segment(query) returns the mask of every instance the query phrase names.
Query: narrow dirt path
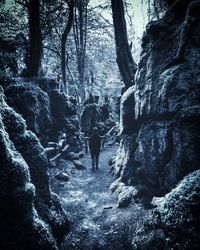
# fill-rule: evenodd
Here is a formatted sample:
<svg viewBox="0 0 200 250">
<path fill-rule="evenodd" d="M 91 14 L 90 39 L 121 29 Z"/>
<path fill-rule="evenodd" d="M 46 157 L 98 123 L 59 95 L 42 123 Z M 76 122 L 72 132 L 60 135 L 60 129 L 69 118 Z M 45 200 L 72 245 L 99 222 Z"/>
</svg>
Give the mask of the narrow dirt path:
<svg viewBox="0 0 200 250">
<path fill-rule="evenodd" d="M 76 169 L 72 163 L 67 161 L 61 161 L 62 170 L 68 174 L 70 178 L 68 182 L 63 182 L 52 179 L 51 183 L 53 191 L 57 193 L 61 199 L 64 207 L 72 224 L 70 233 L 65 238 L 63 245 L 63 249 L 91 250 L 96 249 L 116 249 L 130 249 L 133 235 L 137 228 L 142 217 L 146 216 L 146 211 L 139 205 L 135 204 L 131 205 L 127 208 L 119 209 L 118 206 L 117 197 L 109 191 L 109 188 L 114 179 L 110 172 L 109 163 L 108 165 L 109 159 L 113 156 L 117 149 L 117 146 L 109 147 L 107 145 L 100 155 L 100 165 L 98 170 L 91 170 L 91 161 L 89 153 L 82 159 L 82 163 L 86 168 L 82 170 Z M 53 175 L 59 171 L 55 169 Z"/>
</svg>

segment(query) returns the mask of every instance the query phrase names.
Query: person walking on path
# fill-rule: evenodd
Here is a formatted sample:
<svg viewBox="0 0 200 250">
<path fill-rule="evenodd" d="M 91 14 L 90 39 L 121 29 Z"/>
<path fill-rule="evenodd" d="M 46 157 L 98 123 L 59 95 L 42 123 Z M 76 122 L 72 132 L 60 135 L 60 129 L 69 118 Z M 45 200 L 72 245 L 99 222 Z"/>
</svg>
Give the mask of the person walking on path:
<svg viewBox="0 0 200 250">
<path fill-rule="evenodd" d="M 90 137 L 82 136 L 85 135 L 81 132 L 82 139 L 84 139 L 85 145 L 85 147 L 89 146 L 89 150 L 91 155 L 92 163 L 92 170 L 96 169 L 94 168 L 98 169 L 99 165 L 99 155 L 102 148 L 103 150 L 103 145 L 105 141 L 104 141 L 111 133 L 112 132 L 117 128 L 117 125 L 116 125 L 110 129 L 105 135 L 101 136 L 100 136 L 98 132 L 98 128 L 96 127 L 94 127 L 92 131 L 92 135 Z M 87 154 L 87 149 L 86 152 Z M 115 136 L 115 133 L 114 134 Z"/>
<path fill-rule="evenodd" d="M 98 128 L 96 127 L 94 127 L 92 131 L 92 134 L 89 139 L 89 146 L 92 162 L 92 170 L 96 169 L 94 168 L 98 169 L 99 165 L 99 157 L 101 146 L 101 137 L 98 133 Z"/>
</svg>

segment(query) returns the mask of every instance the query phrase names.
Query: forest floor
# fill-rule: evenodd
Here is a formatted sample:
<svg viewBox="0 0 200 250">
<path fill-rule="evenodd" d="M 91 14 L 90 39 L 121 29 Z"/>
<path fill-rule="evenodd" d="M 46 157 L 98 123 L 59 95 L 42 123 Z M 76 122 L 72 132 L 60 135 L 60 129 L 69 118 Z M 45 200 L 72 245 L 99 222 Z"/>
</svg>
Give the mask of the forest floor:
<svg viewBox="0 0 200 250">
<path fill-rule="evenodd" d="M 118 204 L 117 197 L 109 191 L 109 187 L 114 180 L 114 178 L 110 172 L 109 164 L 109 160 L 115 153 L 117 149 L 116 145 L 112 146 L 106 146 L 100 155 L 100 162 L 98 170 L 92 170 L 90 155 L 87 153 L 81 161 L 85 168 L 86 169 L 76 169 L 72 162 L 61 160 L 61 166 L 59 170 L 56 168 L 51 169 L 51 186 L 53 191 L 59 196 L 71 222 L 71 230 L 69 234 L 67 234 L 61 248 L 63 249 L 92 250 L 96 249 L 107 250 L 116 250 L 131 249 L 131 244 L 133 237 L 142 224 L 144 219 L 149 213 L 139 204 L 134 203 L 125 208 L 118 208 Z M 56 180 L 55 174 L 60 170 L 64 172 L 69 176 L 69 181 L 67 182 Z"/>
</svg>

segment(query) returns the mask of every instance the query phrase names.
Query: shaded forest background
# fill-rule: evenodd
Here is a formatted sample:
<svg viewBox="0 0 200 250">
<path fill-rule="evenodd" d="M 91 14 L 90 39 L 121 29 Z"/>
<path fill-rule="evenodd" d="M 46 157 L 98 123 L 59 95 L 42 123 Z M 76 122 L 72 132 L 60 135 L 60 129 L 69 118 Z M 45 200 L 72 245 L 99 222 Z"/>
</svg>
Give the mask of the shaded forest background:
<svg viewBox="0 0 200 250">
<path fill-rule="evenodd" d="M 60 89 L 71 95 L 76 97 L 80 96 L 83 102 L 84 97 L 91 92 L 95 94 L 103 96 L 102 89 L 113 98 L 120 95 L 119 89 L 123 86 L 116 64 L 114 28 L 112 20 L 112 15 L 111 4 L 109 1 L 98 4 L 95 1 L 93 4 L 88 1 L 41 1 L 6 1 L 2 1 L 1 6 L 1 27 L 2 51 L 3 55 L 1 65 L 2 69 L 11 75 L 31 78 L 34 77 L 44 77 L 53 79 L 60 85 Z M 140 51 L 140 42 L 142 33 L 142 29 L 150 18 L 155 16 L 155 12 L 150 1 L 146 1 L 140 6 L 140 2 L 137 2 L 138 9 L 143 8 L 140 12 L 145 16 L 139 20 L 134 20 L 133 3 L 127 3 L 124 12 L 128 25 L 128 42 L 132 50 L 134 59 L 138 62 Z M 139 33 L 134 27 L 138 22 L 141 29 Z M 118 12 L 121 8 L 118 2 L 113 5 L 117 7 Z M 6 49 L 7 40 L 9 44 Z M 115 27 L 119 26 L 116 22 Z M 148 12 L 149 17 L 146 16 Z"/>
</svg>

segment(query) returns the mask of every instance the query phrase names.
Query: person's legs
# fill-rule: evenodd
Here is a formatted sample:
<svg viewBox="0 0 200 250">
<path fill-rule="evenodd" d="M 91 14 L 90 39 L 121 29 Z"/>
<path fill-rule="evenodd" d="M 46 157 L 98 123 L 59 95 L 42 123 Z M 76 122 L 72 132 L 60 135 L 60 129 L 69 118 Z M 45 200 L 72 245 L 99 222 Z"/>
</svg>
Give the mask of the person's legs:
<svg viewBox="0 0 200 250">
<path fill-rule="evenodd" d="M 95 158 L 96 164 L 96 169 L 98 169 L 99 165 L 99 153 L 97 153 Z"/>
<path fill-rule="evenodd" d="M 96 169 L 95 168 L 95 157 L 93 157 L 92 160 L 92 170 Z"/>
<path fill-rule="evenodd" d="M 92 166 L 92 170 L 94 170 L 95 166 L 95 156 L 92 152 L 91 154 Z"/>
</svg>

